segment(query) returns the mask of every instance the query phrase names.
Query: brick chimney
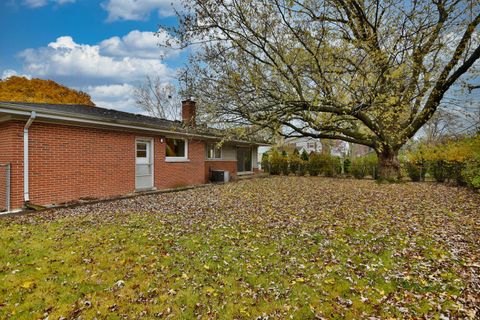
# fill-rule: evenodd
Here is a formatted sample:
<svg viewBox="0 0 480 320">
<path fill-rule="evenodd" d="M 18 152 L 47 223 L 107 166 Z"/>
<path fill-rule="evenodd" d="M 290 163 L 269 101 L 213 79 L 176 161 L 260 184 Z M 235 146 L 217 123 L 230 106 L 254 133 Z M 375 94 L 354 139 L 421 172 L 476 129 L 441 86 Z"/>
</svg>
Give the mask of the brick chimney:
<svg viewBox="0 0 480 320">
<path fill-rule="evenodd" d="M 190 126 L 194 127 L 196 124 L 196 102 L 190 99 L 189 99 L 182 101 L 182 120 L 184 124 Z"/>
</svg>

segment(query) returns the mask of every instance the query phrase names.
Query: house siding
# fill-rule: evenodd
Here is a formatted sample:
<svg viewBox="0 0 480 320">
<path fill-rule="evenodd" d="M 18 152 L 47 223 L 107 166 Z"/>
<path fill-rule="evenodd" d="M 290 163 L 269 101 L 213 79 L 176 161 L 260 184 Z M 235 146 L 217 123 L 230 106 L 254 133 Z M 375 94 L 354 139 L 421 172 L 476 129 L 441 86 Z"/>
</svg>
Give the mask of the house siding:
<svg viewBox="0 0 480 320">
<path fill-rule="evenodd" d="M 236 161 L 236 146 L 225 144 L 227 145 L 222 146 L 222 160 L 229 161 Z"/>
<path fill-rule="evenodd" d="M 256 147 L 252 147 L 252 168 L 255 173 L 259 172 L 258 159 L 258 148 Z"/>
</svg>

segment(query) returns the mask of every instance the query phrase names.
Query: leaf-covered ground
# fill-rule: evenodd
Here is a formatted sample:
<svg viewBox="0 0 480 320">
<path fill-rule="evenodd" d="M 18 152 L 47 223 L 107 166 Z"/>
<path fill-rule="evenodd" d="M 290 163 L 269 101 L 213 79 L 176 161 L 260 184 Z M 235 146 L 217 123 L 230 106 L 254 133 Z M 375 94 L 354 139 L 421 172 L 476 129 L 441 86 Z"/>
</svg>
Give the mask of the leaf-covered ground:
<svg viewBox="0 0 480 320">
<path fill-rule="evenodd" d="M 119 318 L 224 319 L 407 318 L 477 318 L 480 314 L 480 195 L 464 189 L 429 183 L 380 185 L 372 181 L 298 177 L 275 177 L 214 186 L 176 193 L 154 195 L 54 211 L 0 219 L 0 318 L 17 318 L 21 319 L 50 318 L 112 319 Z"/>
</svg>

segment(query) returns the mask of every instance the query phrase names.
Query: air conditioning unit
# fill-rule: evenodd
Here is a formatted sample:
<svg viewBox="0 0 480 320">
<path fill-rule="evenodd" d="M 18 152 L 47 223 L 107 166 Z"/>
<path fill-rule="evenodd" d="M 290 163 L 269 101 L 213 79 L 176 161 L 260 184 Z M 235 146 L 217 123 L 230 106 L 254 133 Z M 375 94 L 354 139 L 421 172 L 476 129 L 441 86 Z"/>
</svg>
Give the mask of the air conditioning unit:
<svg viewBox="0 0 480 320">
<path fill-rule="evenodd" d="M 212 170 L 211 173 L 211 178 L 212 182 L 228 182 L 229 180 L 229 173 L 228 171 L 220 170 Z"/>
</svg>

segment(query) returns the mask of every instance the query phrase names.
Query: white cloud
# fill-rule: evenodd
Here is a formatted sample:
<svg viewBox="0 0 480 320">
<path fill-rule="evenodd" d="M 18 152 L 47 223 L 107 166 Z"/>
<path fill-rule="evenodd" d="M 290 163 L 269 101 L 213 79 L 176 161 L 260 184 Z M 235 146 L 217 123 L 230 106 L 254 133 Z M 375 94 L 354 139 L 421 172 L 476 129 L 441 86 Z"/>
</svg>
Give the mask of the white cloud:
<svg viewBox="0 0 480 320">
<path fill-rule="evenodd" d="M 77 0 L 24 0 L 23 3 L 26 6 L 30 8 L 37 8 L 42 7 L 46 5 L 50 2 L 54 4 L 62 5 L 68 3 L 73 3 Z"/>
<path fill-rule="evenodd" d="M 178 53 L 178 51 L 159 46 L 158 43 L 166 44 L 167 42 L 178 43 L 168 33 L 162 30 L 156 36 L 154 32 L 143 32 L 136 30 L 134 30 L 121 38 L 117 36 L 104 40 L 99 44 L 100 48 L 100 53 L 102 54 L 114 56 L 132 56 L 144 58 L 152 58 L 156 59 L 174 55 Z"/>
<path fill-rule="evenodd" d="M 136 81 L 142 79 L 148 74 L 155 74 L 167 80 L 173 75 L 172 71 L 158 59 L 135 56 L 134 50 L 130 56 L 125 55 L 113 56 L 103 55 L 100 49 L 101 45 L 77 44 L 71 36 L 58 37 L 55 42 L 50 43 L 45 47 L 24 50 L 19 55 L 24 61 L 24 69 L 29 73 L 35 76 L 53 78 L 65 78 L 80 85 L 83 80 L 94 80 L 105 83 L 112 82 L 116 83 Z"/>
<path fill-rule="evenodd" d="M 90 86 L 83 88 L 79 88 L 83 91 L 89 94 L 94 102 L 98 107 L 108 108 L 128 112 L 139 113 L 140 109 L 136 105 L 135 100 L 133 95 L 133 91 L 135 87 L 129 84 L 126 83 L 122 84 L 106 85 L 94 86 Z"/>
<path fill-rule="evenodd" d="M 108 13 L 107 21 L 124 20 L 143 20 L 147 19 L 152 11 L 157 11 L 159 16 L 171 16 L 175 14 L 172 5 L 178 5 L 181 0 L 109 0 L 101 4 L 102 6 Z"/>
<path fill-rule="evenodd" d="M 102 41 L 97 44 L 84 44 L 78 43 L 70 36 L 63 36 L 43 47 L 26 49 L 17 55 L 24 60 L 23 72 L 30 74 L 35 77 L 50 79 L 88 93 L 97 106 L 129 112 L 138 113 L 143 111 L 136 106 L 133 94 L 134 86 L 144 81 L 146 75 L 158 77 L 164 82 L 171 82 L 175 76 L 175 70 L 170 68 L 160 59 L 162 55 L 169 57 L 174 56 L 178 52 L 157 46 L 158 42 L 174 41 L 166 32 L 161 32 L 159 37 L 155 36 L 154 32 L 145 32 L 134 30 L 123 36 L 113 37 Z M 4 70 L 2 78 L 18 74 L 13 70 Z"/>
<path fill-rule="evenodd" d="M 32 8 L 36 8 L 41 7 L 47 4 L 47 0 L 26 0 L 22 3 L 28 7 Z"/>
<path fill-rule="evenodd" d="M 13 76 L 17 76 L 24 77 L 30 79 L 31 79 L 31 76 L 29 75 L 16 73 L 18 72 L 12 69 L 7 69 L 2 72 L 2 75 L 0 79 L 4 80 L 9 78 Z"/>
</svg>

